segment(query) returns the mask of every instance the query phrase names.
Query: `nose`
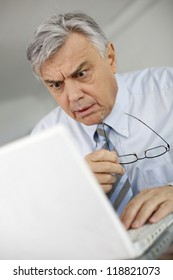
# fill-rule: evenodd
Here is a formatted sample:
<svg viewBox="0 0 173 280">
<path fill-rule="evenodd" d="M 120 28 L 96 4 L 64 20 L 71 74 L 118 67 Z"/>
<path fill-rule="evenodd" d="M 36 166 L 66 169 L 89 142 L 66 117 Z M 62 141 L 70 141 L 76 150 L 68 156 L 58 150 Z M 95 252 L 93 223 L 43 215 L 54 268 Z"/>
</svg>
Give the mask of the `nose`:
<svg viewBox="0 0 173 280">
<path fill-rule="evenodd" d="M 78 83 L 75 81 L 71 81 L 69 82 L 70 81 L 66 82 L 66 93 L 69 101 L 72 102 L 78 101 L 79 99 L 83 98 L 84 94 L 84 93 L 81 88 L 79 84 L 80 83 Z"/>
</svg>

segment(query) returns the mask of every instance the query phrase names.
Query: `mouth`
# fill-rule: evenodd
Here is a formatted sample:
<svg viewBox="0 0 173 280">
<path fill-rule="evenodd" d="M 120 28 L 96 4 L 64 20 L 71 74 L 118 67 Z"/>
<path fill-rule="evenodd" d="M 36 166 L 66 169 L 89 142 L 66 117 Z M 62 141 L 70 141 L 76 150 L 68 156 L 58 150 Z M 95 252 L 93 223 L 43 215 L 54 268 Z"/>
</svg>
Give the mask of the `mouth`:
<svg viewBox="0 0 173 280">
<path fill-rule="evenodd" d="M 81 108 L 83 109 L 79 109 L 75 111 L 76 116 L 81 117 L 79 118 L 83 118 L 86 117 L 95 112 L 95 108 L 96 104 L 93 104 L 86 107 Z"/>
</svg>

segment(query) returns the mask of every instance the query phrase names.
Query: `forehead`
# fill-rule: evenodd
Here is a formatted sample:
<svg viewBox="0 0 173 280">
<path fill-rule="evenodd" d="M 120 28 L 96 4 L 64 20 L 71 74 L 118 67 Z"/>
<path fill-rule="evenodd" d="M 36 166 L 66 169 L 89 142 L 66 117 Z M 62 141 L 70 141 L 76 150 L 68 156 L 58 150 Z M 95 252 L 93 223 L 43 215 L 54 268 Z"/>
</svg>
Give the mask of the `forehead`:
<svg viewBox="0 0 173 280">
<path fill-rule="evenodd" d="M 78 66 L 85 62 L 91 63 L 93 61 L 99 57 L 100 57 L 100 55 L 98 51 L 87 38 L 82 35 L 76 33 L 72 33 L 60 50 L 43 63 L 42 67 L 41 68 L 41 76 L 44 78 L 51 78 L 50 75 L 58 74 L 58 73 L 65 76 L 76 70 Z"/>
</svg>

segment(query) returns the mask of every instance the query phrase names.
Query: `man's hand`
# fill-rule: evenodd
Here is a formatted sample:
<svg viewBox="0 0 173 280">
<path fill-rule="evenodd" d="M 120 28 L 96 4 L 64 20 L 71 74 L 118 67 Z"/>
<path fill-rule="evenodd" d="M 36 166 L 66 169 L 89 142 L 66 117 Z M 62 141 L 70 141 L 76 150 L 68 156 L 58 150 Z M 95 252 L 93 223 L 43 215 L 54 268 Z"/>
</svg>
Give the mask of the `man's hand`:
<svg viewBox="0 0 173 280">
<path fill-rule="evenodd" d="M 109 192 L 112 188 L 113 183 L 116 181 L 116 174 L 124 174 L 124 168 L 119 164 L 119 160 L 117 155 L 116 152 L 111 152 L 107 150 L 103 149 L 102 150 L 98 150 L 91 153 L 86 156 L 85 158 L 91 169 L 95 175 L 97 179 L 101 185 L 105 193 Z"/>
<path fill-rule="evenodd" d="M 172 212 L 173 212 L 173 186 L 165 186 L 161 187 L 157 187 L 141 191 L 138 195 L 131 200 L 124 209 L 121 215 L 121 220 L 127 229 L 132 228 L 138 228 L 143 225 L 147 222 L 151 223 L 155 223 L 157 222 L 168 214 Z"/>
</svg>

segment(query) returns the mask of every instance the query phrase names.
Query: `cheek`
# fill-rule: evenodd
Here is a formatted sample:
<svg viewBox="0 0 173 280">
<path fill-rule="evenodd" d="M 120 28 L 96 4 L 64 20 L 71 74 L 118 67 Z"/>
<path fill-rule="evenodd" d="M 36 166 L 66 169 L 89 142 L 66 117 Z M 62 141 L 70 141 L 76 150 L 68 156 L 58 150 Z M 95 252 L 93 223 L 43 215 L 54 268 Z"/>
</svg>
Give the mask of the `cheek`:
<svg viewBox="0 0 173 280">
<path fill-rule="evenodd" d="M 109 115 L 112 110 L 113 107 L 116 99 L 116 91 L 115 91 L 111 88 L 107 88 L 106 91 L 106 93 L 102 91 L 102 97 L 99 102 L 100 102 L 101 106 L 105 109 L 104 110 L 105 117 Z"/>
<path fill-rule="evenodd" d="M 68 103 L 66 99 L 67 98 L 62 97 L 64 96 L 59 96 L 48 88 L 49 91 L 51 96 L 59 106 L 63 108 L 64 110 L 66 110 L 64 109 L 68 107 Z"/>
<path fill-rule="evenodd" d="M 72 112 L 70 106 L 70 104 L 68 100 L 65 96 L 63 97 L 57 97 L 55 96 L 53 97 L 56 102 L 66 113 L 67 114 L 73 118 L 75 118 L 75 116 Z"/>
<path fill-rule="evenodd" d="M 63 95 L 59 95 L 55 92 L 52 90 L 50 89 L 52 88 L 47 87 L 47 89 L 48 89 L 51 96 L 55 101 L 57 104 L 61 106 L 61 104 L 65 104 L 66 101 L 65 100 L 63 97 Z"/>
<path fill-rule="evenodd" d="M 98 95 L 98 100 L 101 105 L 108 108 L 112 108 L 114 104 L 115 100 L 116 93 L 112 87 L 106 86 L 102 86 L 97 89 Z"/>
<path fill-rule="evenodd" d="M 55 101 L 57 104 L 58 105 L 69 115 L 73 118 L 75 117 L 74 115 L 71 111 L 69 102 L 65 94 L 63 94 L 59 96 L 53 91 L 47 86 L 46 87 L 48 90 L 51 96 Z"/>
</svg>

